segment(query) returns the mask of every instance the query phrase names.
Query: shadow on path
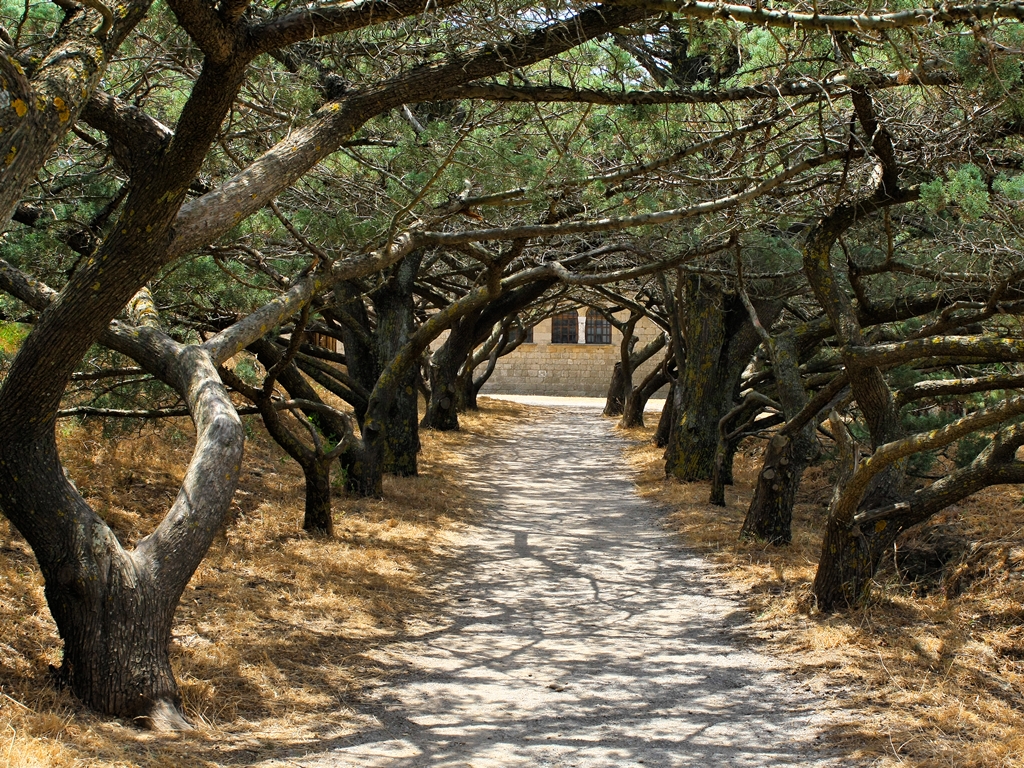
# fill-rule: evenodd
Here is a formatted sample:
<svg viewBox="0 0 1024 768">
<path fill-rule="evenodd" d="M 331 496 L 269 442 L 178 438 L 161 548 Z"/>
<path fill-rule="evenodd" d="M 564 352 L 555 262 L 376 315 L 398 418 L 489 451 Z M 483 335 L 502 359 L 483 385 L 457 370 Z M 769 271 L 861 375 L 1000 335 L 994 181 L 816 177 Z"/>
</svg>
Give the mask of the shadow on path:
<svg viewBox="0 0 1024 768">
<path fill-rule="evenodd" d="M 828 765 L 827 756 L 814 750 L 820 729 L 829 723 L 822 704 L 777 670 L 773 660 L 745 647 L 745 612 L 715 584 L 705 562 L 681 548 L 660 522 L 658 507 L 635 496 L 621 457 L 619 440 L 594 410 L 563 408 L 542 422 L 520 425 L 510 438 L 478 441 L 471 458 L 474 469 L 462 478 L 489 505 L 483 523 L 469 531 L 463 564 L 449 576 L 450 626 L 415 641 L 390 648 L 408 672 L 375 692 L 367 707 L 382 727 L 327 745 L 323 752 L 265 765 L 389 767 L 452 766 L 747 766 Z"/>
</svg>

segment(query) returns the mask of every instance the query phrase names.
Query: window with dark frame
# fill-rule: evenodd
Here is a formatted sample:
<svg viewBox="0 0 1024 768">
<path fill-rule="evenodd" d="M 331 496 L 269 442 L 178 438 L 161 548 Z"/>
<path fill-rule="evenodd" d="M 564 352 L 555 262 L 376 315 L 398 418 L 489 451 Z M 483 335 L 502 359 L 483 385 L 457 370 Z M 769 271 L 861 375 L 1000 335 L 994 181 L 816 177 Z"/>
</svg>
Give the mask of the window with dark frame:
<svg viewBox="0 0 1024 768">
<path fill-rule="evenodd" d="M 578 311 L 572 310 L 553 316 L 552 321 L 552 329 L 551 344 L 574 344 L 578 343 Z"/>
<path fill-rule="evenodd" d="M 307 336 L 309 343 L 315 346 L 321 347 L 331 351 L 337 352 L 338 341 L 334 337 L 323 334 L 309 332 Z"/>
<path fill-rule="evenodd" d="M 608 319 L 594 309 L 590 309 L 586 315 L 585 340 L 587 344 L 611 344 L 611 325 Z"/>
<path fill-rule="evenodd" d="M 534 344 L 534 326 L 529 326 L 524 331 L 524 339 L 523 343 L 528 344 Z"/>
</svg>

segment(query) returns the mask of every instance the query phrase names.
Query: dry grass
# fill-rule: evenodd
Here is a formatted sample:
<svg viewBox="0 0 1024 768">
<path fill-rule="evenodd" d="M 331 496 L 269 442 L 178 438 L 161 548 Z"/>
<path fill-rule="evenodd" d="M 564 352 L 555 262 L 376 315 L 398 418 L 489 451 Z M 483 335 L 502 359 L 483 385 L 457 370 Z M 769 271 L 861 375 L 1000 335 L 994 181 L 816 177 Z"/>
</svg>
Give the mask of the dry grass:
<svg viewBox="0 0 1024 768">
<path fill-rule="evenodd" d="M 302 474 L 252 421 L 241 483 L 233 505 L 233 521 L 217 541 L 184 593 L 175 628 L 173 656 L 187 714 L 198 726 L 196 733 L 174 736 L 151 734 L 92 715 L 67 693 L 55 690 L 48 680 L 47 666 L 59 664 L 58 638 L 43 597 L 41 579 L 26 543 L 0 520 L 0 766 L 204 766 L 245 765 L 314 744 L 323 749 L 368 724 L 352 707 L 363 688 L 392 673 L 387 646 L 422 634 L 441 623 L 439 598 L 431 594 L 431 585 L 448 560 L 459 524 L 474 517 L 472 505 L 458 489 L 459 448 L 474 434 L 500 430 L 527 411 L 513 404 L 493 403 L 483 414 L 466 417 L 462 433 L 424 433 L 420 478 L 385 478 L 385 501 L 335 499 L 336 537 L 326 541 L 301 534 Z M 133 542 L 153 528 L 175 495 L 191 451 L 192 429 L 188 420 L 175 420 L 110 440 L 91 427 L 67 427 L 60 440 L 69 471 L 81 491 L 127 543 Z"/>
<path fill-rule="evenodd" d="M 335 507 L 337 536 L 328 542 L 301 535 L 302 487 L 300 471 L 254 426 L 232 522 L 192 580 L 177 616 L 174 657 L 187 712 L 200 727 L 192 735 L 153 735 L 93 715 L 48 682 L 47 665 L 59 663 L 58 640 L 44 600 L 38 571 L 25 543 L 0 520 L 0 766 L 242 766 L 314 745 L 325 749 L 369 723 L 353 709 L 362 689 L 392 673 L 387 647 L 443 625 L 442 606 L 430 588 L 448 560 L 460 523 L 473 518 L 472 504 L 458 489 L 462 445 L 474 435 L 505 431 L 514 420 L 543 417 L 543 410 L 488 400 L 485 412 L 464 417 L 461 433 L 425 433 L 420 478 L 386 480 L 384 502 L 338 498 Z M 707 485 L 665 482 L 661 451 L 644 441 L 628 449 L 641 493 L 677 509 L 671 520 L 686 541 L 708 553 L 728 580 L 743 590 L 754 612 L 757 634 L 823 695 L 837 695 L 850 716 L 833 734 L 854 755 L 876 758 L 880 765 L 991 767 L 1024 765 L 1024 527 L 1020 489 L 994 489 L 950 511 L 935 523 L 964 543 L 964 551 L 931 583 L 908 583 L 903 572 L 885 571 L 872 604 L 845 616 L 820 616 L 810 610 L 810 589 L 829 490 L 825 472 L 811 469 L 795 513 L 793 546 L 781 550 L 736 541 L 758 464 L 754 454 L 737 456 L 737 485 L 727 490 L 728 508 L 707 506 Z M 181 420 L 108 440 L 91 428 L 69 428 L 61 438 L 70 473 L 84 494 L 129 543 L 152 528 L 173 497 L 191 449 L 191 425 Z M 629 436 L 641 440 L 650 436 L 640 429 Z"/>
<path fill-rule="evenodd" d="M 648 441 L 651 431 L 635 430 L 627 436 L 641 441 L 628 448 L 628 459 L 637 472 L 640 492 L 674 509 L 670 519 L 685 541 L 709 554 L 725 578 L 742 590 L 755 614 L 756 633 L 824 696 L 834 696 L 850 717 L 831 734 L 852 754 L 888 766 L 954 766 L 965 768 L 1024 766 L 1024 501 L 1020 487 L 990 489 L 946 512 L 930 526 L 963 545 L 962 551 L 929 581 L 912 581 L 898 566 L 883 568 L 870 605 L 841 616 L 824 616 L 813 612 L 810 592 L 830 490 L 827 475 L 820 469 L 810 469 L 794 513 L 794 545 L 784 549 L 737 541 L 759 466 L 756 450 L 736 456 L 736 485 L 727 489 L 727 508 L 707 505 L 708 487 L 705 483 L 681 484 L 665 480 L 663 454 Z"/>
</svg>

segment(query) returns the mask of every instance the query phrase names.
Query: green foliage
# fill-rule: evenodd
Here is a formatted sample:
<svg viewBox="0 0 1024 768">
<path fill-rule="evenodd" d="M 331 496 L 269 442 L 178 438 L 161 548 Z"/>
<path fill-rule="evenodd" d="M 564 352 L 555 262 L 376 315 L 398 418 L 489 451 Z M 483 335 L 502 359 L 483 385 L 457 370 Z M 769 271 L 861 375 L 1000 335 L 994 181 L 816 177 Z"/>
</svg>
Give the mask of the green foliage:
<svg viewBox="0 0 1024 768">
<path fill-rule="evenodd" d="M 993 181 L 993 188 L 1008 199 L 1012 201 L 1019 201 L 1024 200 L 1024 174 L 1020 174 L 1012 176 L 1008 176 L 1002 174 Z"/>
<path fill-rule="evenodd" d="M 964 437 L 956 443 L 954 457 L 954 461 L 958 467 L 964 467 L 971 463 L 991 442 L 991 437 L 980 433 L 974 433 Z"/>
<path fill-rule="evenodd" d="M 241 418 L 246 440 L 253 440 L 259 433 L 259 428 L 262 422 L 260 416 L 248 415 L 241 416 Z"/>
<path fill-rule="evenodd" d="M 911 366 L 900 366 L 888 372 L 886 377 L 890 387 L 896 390 L 903 389 L 929 377 L 923 375 L 915 368 Z M 909 322 L 907 330 L 915 330 Z"/>
<path fill-rule="evenodd" d="M 6 354 L 15 354 L 30 331 L 30 326 L 21 323 L 7 322 L 2 322 L 0 325 L 0 351 Z"/>
<path fill-rule="evenodd" d="M 0 325 L 0 380 L 5 376 L 24 339 L 28 334 L 30 327 L 23 324 L 3 321 Z"/>
<path fill-rule="evenodd" d="M 938 397 L 933 405 L 915 410 L 906 409 L 902 415 L 903 424 L 908 433 L 921 433 L 940 429 L 959 419 L 967 411 L 976 411 L 999 403 L 1005 398 L 1002 390 L 961 396 Z M 943 451 L 932 451 L 915 454 L 910 457 L 908 467 L 911 474 L 924 474 L 933 466 L 939 455 L 944 455 L 952 460 L 957 467 L 966 467 L 991 443 L 991 435 L 979 431 L 965 436 Z M 915 378 L 910 369 L 904 369 L 908 384 L 915 383 L 909 379 Z M 919 376 L 915 379 L 944 378 L 944 376 Z"/>
<path fill-rule="evenodd" d="M 254 387 L 260 385 L 260 377 L 257 371 L 255 361 L 248 357 L 243 357 L 239 359 L 234 368 L 234 373 L 247 384 Z"/>
<path fill-rule="evenodd" d="M 939 179 L 923 184 L 921 188 L 921 200 L 930 211 L 937 213 L 951 206 L 955 206 L 964 221 L 975 221 L 989 210 L 989 193 L 980 169 L 972 164 L 967 164 L 948 175 L 945 181 Z"/>
<path fill-rule="evenodd" d="M 335 493 L 339 494 L 343 493 L 349 487 L 349 475 L 346 467 L 339 462 L 334 462 L 334 469 L 331 482 L 332 489 Z"/>
</svg>

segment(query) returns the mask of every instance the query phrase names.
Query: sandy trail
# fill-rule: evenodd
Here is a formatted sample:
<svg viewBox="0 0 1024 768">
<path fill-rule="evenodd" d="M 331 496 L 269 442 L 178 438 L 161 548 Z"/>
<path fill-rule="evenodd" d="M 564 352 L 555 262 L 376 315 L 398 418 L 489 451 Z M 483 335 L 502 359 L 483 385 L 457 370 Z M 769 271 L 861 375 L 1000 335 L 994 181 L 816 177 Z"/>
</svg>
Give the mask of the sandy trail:
<svg viewBox="0 0 1024 768">
<path fill-rule="evenodd" d="M 635 496 L 620 455 L 621 443 L 597 411 L 577 407 L 553 411 L 550 419 L 521 424 L 511 436 L 478 441 L 472 453 L 473 468 L 464 479 L 489 505 L 482 523 L 468 531 L 463 560 L 448 582 L 450 626 L 390 650 L 410 671 L 377 690 L 366 708 L 380 724 L 319 753 L 293 757 L 286 765 L 410 768 L 424 766 L 800 766 L 833 764 L 816 746 L 830 718 L 822 703 L 779 669 L 779 663 L 747 646 L 743 628 L 748 615 L 716 582 L 708 564 L 685 549 L 663 528 L 658 507 Z"/>
</svg>

